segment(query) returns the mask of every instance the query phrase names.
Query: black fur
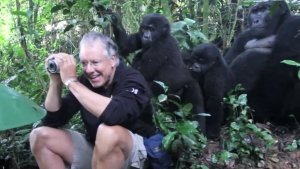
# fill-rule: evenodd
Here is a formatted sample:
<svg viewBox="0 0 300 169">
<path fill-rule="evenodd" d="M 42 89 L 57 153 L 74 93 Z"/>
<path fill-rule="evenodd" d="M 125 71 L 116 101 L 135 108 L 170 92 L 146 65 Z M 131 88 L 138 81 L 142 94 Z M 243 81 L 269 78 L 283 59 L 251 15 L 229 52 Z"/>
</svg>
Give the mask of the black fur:
<svg viewBox="0 0 300 169">
<path fill-rule="evenodd" d="M 169 86 L 168 94 L 175 94 L 181 97 L 182 103 L 192 103 L 193 105 L 192 114 L 204 113 L 204 108 L 201 90 L 197 83 L 190 74 L 189 71 L 182 61 L 179 48 L 175 40 L 170 33 L 170 25 L 167 19 L 163 15 L 156 13 L 148 15 L 143 19 L 138 32 L 133 34 L 127 35 L 119 20 L 115 17 L 113 17 L 113 29 L 116 42 L 119 47 L 119 51 L 121 55 L 126 56 L 130 53 L 142 49 L 135 56 L 133 60 L 132 67 L 140 71 L 147 81 L 155 97 L 164 92 L 163 89 L 153 81 L 162 81 L 165 85 Z M 201 130 L 205 135 L 205 117 L 197 115 L 194 116 L 199 123 Z"/>
<path fill-rule="evenodd" d="M 191 58 L 192 62 L 190 66 L 191 72 L 194 77 L 198 82 L 203 92 L 205 108 L 205 112 L 210 114 L 211 116 L 207 117 L 207 124 L 206 128 L 209 138 L 216 139 L 220 137 L 220 131 L 221 125 L 224 119 L 223 104 L 223 98 L 229 90 L 233 87 L 232 75 L 219 50 L 217 46 L 211 43 L 203 43 L 194 48 L 191 55 L 192 59 Z"/>
<path fill-rule="evenodd" d="M 270 8 L 274 3 L 274 1 L 269 1 L 267 2 L 261 2 L 252 7 L 248 19 L 250 27 L 239 35 L 232 47 L 225 56 L 226 63 L 230 64 L 230 68 L 234 74 L 237 83 L 241 83 L 246 90 L 245 91 L 248 95 L 248 103 L 250 108 L 254 109 L 254 116 L 256 120 L 263 122 L 268 121 L 275 122 L 275 124 L 286 123 L 288 116 L 292 113 L 299 114 L 300 108 L 299 104 L 296 100 L 300 100 L 300 85 L 297 75 L 299 68 L 281 63 L 282 60 L 288 59 L 300 62 L 300 40 L 299 36 L 300 24 L 300 17 L 291 15 L 288 5 L 285 1 L 277 1 L 275 6 L 278 6 L 277 10 L 274 14 L 270 15 L 268 11 L 265 7 Z M 272 43 L 271 52 L 269 53 L 265 53 L 258 50 L 245 50 L 246 43 L 256 38 L 257 40 L 269 37 L 274 34 L 276 37 L 274 43 Z M 259 12 L 261 12 L 257 18 Z M 268 45 L 262 47 L 268 47 Z"/>
</svg>

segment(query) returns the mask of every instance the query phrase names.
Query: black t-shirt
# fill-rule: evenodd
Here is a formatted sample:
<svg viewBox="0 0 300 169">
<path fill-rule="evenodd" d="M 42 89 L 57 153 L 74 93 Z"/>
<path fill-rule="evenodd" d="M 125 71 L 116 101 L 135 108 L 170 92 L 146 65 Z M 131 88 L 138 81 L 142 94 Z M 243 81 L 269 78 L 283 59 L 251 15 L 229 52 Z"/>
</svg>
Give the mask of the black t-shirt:
<svg viewBox="0 0 300 169">
<path fill-rule="evenodd" d="M 86 137 L 88 141 L 94 144 L 98 126 L 102 123 L 112 126 L 113 125 L 119 125 L 124 127 L 133 132 L 145 137 L 151 136 L 155 134 L 155 128 L 152 119 L 153 109 L 150 103 L 150 91 L 144 77 L 137 71 L 130 67 L 123 66 L 121 61 L 121 63 L 116 69 L 112 83 L 106 90 L 103 88 L 93 88 L 89 81 L 83 74 L 78 77 L 79 82 L 84 85 L 92 91 L 106 97 L 112 97 L 111 101 L 99 118 L 87 111 L 70 91 L 62 98 L 62 106 L 57 112 L 47 112 L 47 115 L 42 120 L 44 126 L 60 127 L 66 124 L 73 115 L 80 111 L 81 115 L 86 131 Z"/>
</svg>

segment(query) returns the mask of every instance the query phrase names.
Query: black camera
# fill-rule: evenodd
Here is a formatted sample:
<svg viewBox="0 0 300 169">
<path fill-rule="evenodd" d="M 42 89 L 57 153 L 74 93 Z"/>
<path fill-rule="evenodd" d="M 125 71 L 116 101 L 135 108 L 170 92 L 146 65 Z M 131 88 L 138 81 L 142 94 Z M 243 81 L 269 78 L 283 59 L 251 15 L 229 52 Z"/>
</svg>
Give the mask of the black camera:
<svg viewBox="0 0 300 169">
<path fill-rule="evenodd" d="M 60 69 L 59 65 L 55 60 L 54 58 L 53 58 L 49 60 L 47 66 L 47 70 L 48 72 L 53 74 L 58 73 L 59 73 Z"/>
</svg>

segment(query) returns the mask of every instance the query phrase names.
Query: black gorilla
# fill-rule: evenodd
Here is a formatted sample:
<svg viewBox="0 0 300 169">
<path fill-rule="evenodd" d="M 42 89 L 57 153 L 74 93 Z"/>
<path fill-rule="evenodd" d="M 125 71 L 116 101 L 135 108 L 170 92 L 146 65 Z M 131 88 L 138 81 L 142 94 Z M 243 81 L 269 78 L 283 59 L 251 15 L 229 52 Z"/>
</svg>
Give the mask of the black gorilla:
<svg viewBox="0 0 300 169">
<path fill-rule="evenodd" d="M 192 62 L 189 62 L 188 59 L 184 58 L 187 64 L 191 64 L 190 65 L 191 72 L 193 76 L 198 82 L 203 92 L 205 109 L 205 112 L 209 113 L 211 116 L 206 118 L 208 137 L 215 139 L 220 137 L 220 130 L 224 117 L 222 101 L 227 91 L 234 87 L 233 86 L 232 75 L 219 50 L 217 46 L 211 43 L 203 43 L 194 48 L 191 54 L 191 58 Z"/>
<path fill-rule="evenodd" d="M 196 81 L 192 77 L 187 68 L 182 61 L 179 48 L 175 40 L 170 33 L 170 25 L 167 19 L 163 15 L 156 13 L 148 15 L 143 19 L 138 32 L 128 36 L 118 18 L 113 15 L 112 17 L 113 23 L 113 30 L 116 42 L 119 47 L 119 51 L 121 55 L 126 56 L 130 53 L 135 51 L 141 49 L 135 56 L 133 60 L 132 67 L 140 71 L 147 81 L 155 97 L 164 92 L 162 87 L 155 83 L 154 81 L 160 81 L 169 87 L 168 94 L 174 94 L 180 96 L 183 104 L 192 103 L 193 105 L 192 113 L 194 114 L 194 117 L 199 123 L 201 131 L 205 134 L 205 117 L 196 114 L 204 112 L 203 100 L 201 90 Z"/>
<path fill-rule="evenodd" d="M 248 18 L 249 28 L 240 34 L 232 47 L 225 56 L 225 59 L 233 73 L 237 83 L 242 84 L 248 96 L 248 104 L 254 111 L 254 118 L 259 121 L 271 121 L 276 123 L 287 122 L 281 118 L 288 116 L 291 113 L 296 113 L 300 110 L 298 104 L 294 100 L 300 98 L 299 81 L 297 77 L 297 72 L 298 68 L 281 63 L 282 60 L 289 59 L 299 61 L 300 57 L 299 52 L 300 51 L 299 44 L 299 27 L 300 21 L 299 16 L 292 16 L 286 1 L 270 1 L 258 3 L 251 8 Z M 274 14 L 270 14 L 269 11 L 274 4 L 278 7 Z"/>
</svg>

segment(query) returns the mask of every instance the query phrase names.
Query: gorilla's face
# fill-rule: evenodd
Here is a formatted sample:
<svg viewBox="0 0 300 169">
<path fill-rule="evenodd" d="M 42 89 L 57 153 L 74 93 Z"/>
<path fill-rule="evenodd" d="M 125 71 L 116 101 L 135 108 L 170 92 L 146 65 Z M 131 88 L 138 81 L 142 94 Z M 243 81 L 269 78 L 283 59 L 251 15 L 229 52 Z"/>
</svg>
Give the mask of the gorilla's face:
<svg viewBox="0 0 300 169">
<path fill-rule="evenodd" d="M 162 16 L 161 14 L 155 13 L 156 14 L 151 14 L 145 17 L 142 22 L 139 29 L 139 33 L 143 47 L 151 46 L 152 44 L 156 42 L 160 39 L 165 37 L 165 36 L 169 35 L 170 29 L 169 23 L 167 19 Z"/>
<path fill-rule="evenodd" d="M 281 3 L 283 2 L 278 2 L 278 8 L 273 8 L 278 10 L 273 13 L 271 15 L 270 10 L 274 4 L 276 3 L 268 1 L 270 2 L 261 2 L 252 7 L 248 16 L 248 23 L 253 37 L 259 39 L 267 37 L 274 34 L 278 28 L 278 24 L 286 13 L 286 12 L 290 11 Z"/>
</svg>

